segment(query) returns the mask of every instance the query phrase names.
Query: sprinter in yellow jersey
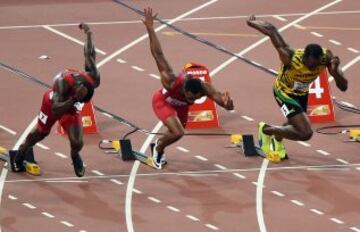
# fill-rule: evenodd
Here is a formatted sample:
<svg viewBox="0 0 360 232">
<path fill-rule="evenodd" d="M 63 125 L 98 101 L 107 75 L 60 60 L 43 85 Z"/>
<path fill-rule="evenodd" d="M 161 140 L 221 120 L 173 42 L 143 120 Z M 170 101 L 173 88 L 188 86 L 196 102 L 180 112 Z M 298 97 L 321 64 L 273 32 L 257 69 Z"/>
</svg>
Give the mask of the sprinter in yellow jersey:
<svg viewBox="0 0 360 232">
<path fill-rule="evenodd" d="M 312 137 L 313 131 L 306 113 L 307 108 L 309 85 L 317 78 L 321 71 L 327 68 L 330 74 L 334 77 L 337 87 L 342 91 L 346 91 L 348 83 L 339 67 L 340 61 L 339 57 L 334 56 L 330 50 L 321 48 L 321 46 L 316 44 L 308 44 L 305 49 L 292 49 L 284 40 L 277 30 L 277 28 L 269 22 L 257 20 L 253 14 L 246 22 L 251 27 L 270 37 L 272 43 L 279 55 L 282 65 L 276 78 L 273 89 L 275 98 L 287 120 L 283 126 L 268 125 L 263 122 L 259 122 L 259 142 L 262 149 L 267 154 L 271 148 L 271 143 L 273 143 L 275 150 L 279 152 L 280 157 L 283 159 L 287 158 L 286 150 L 282 142 L 283 138 L 291 140 L 302 141 L 307 141 Z"/>
</svg>

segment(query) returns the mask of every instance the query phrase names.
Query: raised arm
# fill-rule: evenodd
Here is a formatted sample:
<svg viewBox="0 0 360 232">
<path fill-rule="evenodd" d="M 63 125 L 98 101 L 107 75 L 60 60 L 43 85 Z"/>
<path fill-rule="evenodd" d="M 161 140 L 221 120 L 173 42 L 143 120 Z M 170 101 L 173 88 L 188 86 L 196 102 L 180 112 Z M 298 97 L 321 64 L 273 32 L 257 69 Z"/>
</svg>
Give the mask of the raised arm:
<svg viewBox="0 0 360 232">
<path fill-rule="evenodd" d="M 265 21 L 257 20 L 255 16 L 251 15 L 247 21 L 247 24 L 251 27 L 270 37 L 272 43 L 278 52 L 279 55 L 282 62 L 285 66 L 290 64 L 292 56 L 294 52 L 285 41 L 278 31 L 276 27 L 270 23 Z"/>
<path fill-rule="evenodd" d="M 211 84 L 207 83 L 203 83 L 205 95 L 207 96 L 214 101 L 219 105 L 227 110 L 232 110 L 234 109 L 234 105 L 232 100 L 230 97 L 229 92 L 225 91 L 226 92 L 222 93 L 215 89 Z"/>
<path fill-rule="evenodd" d="M 93 35 L 88 25 L 84 23 L 80 23 L 79 26 L 80 30 L 84 30 L 83 31 L 86 36 L 86 40 L 84 46 L 85 67 L 85 71 L 89 73 L 93 79 L 95 84 L 95 88 L 99 86 L 100 84 L 100 74 L 97 68 L 96 63 L 96 54 L 95 47 L 93 39 Z"/>
<path fill-rule="evenodd" d="M 333 55 L 331 51 L 329 50 L 327 50 L 327 57 L 328 59 L 327 66 L 329 73 L 333 76 L 337 86 L 341 91 L 346 91 L 348 87 L 348 82 L 343 73 L 339 67 L 340 63 L 340 61 L 339 57 Z"/>
<path fill-rule="evenodd" d="M 154 30 L 153 24 L 155 17 L 156 19 L 157 14 L 153 15 L 152 8 L 146 8 L 148 9 L 144 9 L 144 16 L 145 16 L 144 20 L 142 20 L 146 27 L 149 36 L 151 53 L 155 60 L 160 74 L 162 86 L 166 89 L 171 89 L 175 81 L 176 77 L 171 67 L 165 57 L 162 50 L 160 43 Z"/>
</svg>

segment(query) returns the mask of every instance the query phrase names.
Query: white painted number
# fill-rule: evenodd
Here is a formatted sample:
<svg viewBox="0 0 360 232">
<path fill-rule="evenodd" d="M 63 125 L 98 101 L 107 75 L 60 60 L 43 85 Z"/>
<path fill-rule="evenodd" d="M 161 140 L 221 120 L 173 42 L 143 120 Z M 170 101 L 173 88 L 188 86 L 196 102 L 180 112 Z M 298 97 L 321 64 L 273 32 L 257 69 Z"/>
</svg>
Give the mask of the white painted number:
<svg viewBox="0 0 360 232">
<path fill-rule="evenodd" d="M 320 81 L 320 77 L 319 77 L 310 85 L 309 92 L 311 94 L 315 94 L 316 98 L 319 99 L 321 98 L 323 93 L 324 93 L 324 89 L 321 86 Z"/>
</svg>

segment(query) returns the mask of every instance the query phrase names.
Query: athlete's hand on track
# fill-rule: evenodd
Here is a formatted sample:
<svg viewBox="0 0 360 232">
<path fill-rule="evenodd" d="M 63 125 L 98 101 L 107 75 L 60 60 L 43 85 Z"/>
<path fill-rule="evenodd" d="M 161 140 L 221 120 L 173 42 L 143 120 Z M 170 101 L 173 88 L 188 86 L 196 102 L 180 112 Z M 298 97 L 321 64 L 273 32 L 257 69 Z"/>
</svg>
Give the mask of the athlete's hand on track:
<svg viewBox="0 0 360 232">
<path fill-rule="evenodd" d="M 234 108 L 233 102 L 228 91 L 227 91 L 223 93 L 222 98 L 224 105 L 224 107 L 228 110 L 233 110 Z"/>
<path fill-rule="evenodd" d="M 149 7 L 144 9 L 144 19 L 142 19 L 142 21 L 145 25 L 148 28 L 152 28 L 153 26 L 154 20 L 157 16 L 158 14 L 153 15 L 153 11 L 152 8 Z"/>
<path fill-rule="evenodd" d="M 85 23 L 80 23 L 79 26 L 80 30 L 83 30 L 85 34 L 87 34 L 91 32 L 90 29 L 90 27 Z"/>
</svg>

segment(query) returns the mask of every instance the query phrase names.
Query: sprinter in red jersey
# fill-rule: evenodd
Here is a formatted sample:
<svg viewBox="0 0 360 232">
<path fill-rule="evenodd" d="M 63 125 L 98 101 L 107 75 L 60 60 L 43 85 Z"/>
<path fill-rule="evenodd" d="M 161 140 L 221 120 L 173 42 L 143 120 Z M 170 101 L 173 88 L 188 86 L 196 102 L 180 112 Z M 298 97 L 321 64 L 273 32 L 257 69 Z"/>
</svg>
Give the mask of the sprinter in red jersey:
<svg viewBox="0 0 360 232">
<path fill-rule="evenodd" d="M 155 93 L 152 101 L 153 109 L 158 118 L 159 118 L 169 130 L 152 146 L 153 162 L 153 166 L 156 168 L 161 169 L 162 165 L 166 163 L 164 153 L 164 149 L 171 144 L 179 140 L 184 134 L 184 128 L 187 121 L 189 105 L 193 104 L 198 99 L 204 96 L 208 97 L 227 110 L 233 110 L 234 106 L 232 101 L 228 92 L 222 93 L 218 91 L 210 84 L 194 78 L 190 75 L 183 73 L 176 76 L 165 58 L 159 41 L 153 27 L 153 23 L 156 15 L 153 15 L 151 7 L 144 10 L 145 19 L 143 21 L 149 35 L 151 52 L 155 60 L 160 73 L 161 81 L 163 88 Z"/>
<path fill-rule="evenodd" d="M 54 123 L 58 121 L 67 133 L 70 142 L 71 150 L 71 157 L 73 162 L 75 173 L 78 177 L 82 177 L 85 172 L 83 162 L 79 153 L 83 146 L 83 133 L 80 112 L 84 103 L 89 102 L 93 95 L 94 91 L 100 84 L 100 74 L 96 66 L 96 55 L 91 30 L 87 24 L 80 24 L 79 27 L 86 35 L 86 40 L 84 48 L 85 64 L 85 71 L 80 71 L 72 69 L 67 69 L 56 76 L 52 89 L 46 91 L 43 97 L 41 108 L 39 113 L 37 126 L 27 137 L 25 141 L 19 148 L 14 161 L 15 172 L 23 171 L 23 163 L 25 155 L 34 145 L 48 136 Z"/>
</svg>

